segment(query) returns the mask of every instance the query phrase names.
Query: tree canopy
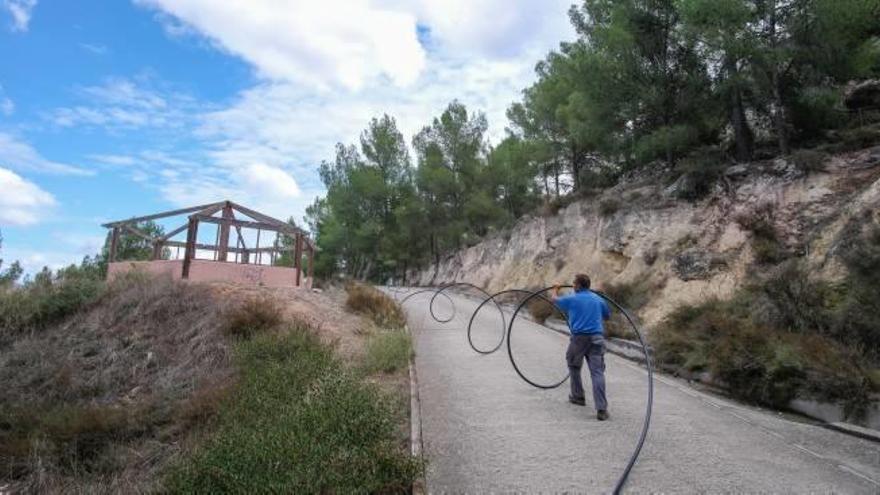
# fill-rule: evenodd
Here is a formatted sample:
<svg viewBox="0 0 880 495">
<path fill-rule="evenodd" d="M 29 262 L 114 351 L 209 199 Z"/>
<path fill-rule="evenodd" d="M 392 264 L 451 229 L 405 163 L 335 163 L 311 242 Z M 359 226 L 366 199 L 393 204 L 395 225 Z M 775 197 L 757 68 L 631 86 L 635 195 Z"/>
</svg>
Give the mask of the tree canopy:
<svg viewBox="0 0 880 495">
<path fill-rule="evenodd" d="M 308 209 L 307 218 L 321 250 L 315 264 L 318 275 L 342 272 L 358 278 L 381 280 L 402 276 L 408 269 L 439 261 L 442 254 L 471 244 L 546 203 L 614 185 L 626 171 L 657 166 L 706 178 L 719 163 L 790 154 L 794 148 L 809 147 L 855 125 L 842 100 L 848 82 L 880 77 L 880 0 L 586 0 L 568 12 L 578 38 L 562 44 L 536 64 L 536 81 L 509 107 L 507 136 L 496 145 L 487 141 L 487 117 L 455 100 L 411 139 L 411 148 L 390 115 L 372 119 L 357 145 L 337 145 L 335 160 L 321 164 L 320 174 L 328 192 Z M 682 197 L 698 197 L 699 187 Z"/>
</svg>

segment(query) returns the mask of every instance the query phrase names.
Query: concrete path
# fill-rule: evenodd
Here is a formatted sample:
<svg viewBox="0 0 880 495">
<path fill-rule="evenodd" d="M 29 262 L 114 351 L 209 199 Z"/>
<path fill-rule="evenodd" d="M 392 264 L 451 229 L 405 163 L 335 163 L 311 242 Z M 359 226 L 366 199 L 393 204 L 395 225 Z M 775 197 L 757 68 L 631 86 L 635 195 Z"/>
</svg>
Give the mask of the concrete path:
<svg viewBox="0 0 880 495">
<path fill-rule="evenodd" d="M 469 348 L 465 331 L 469 317 L 478 304 L 474 299 L 453 295 L 458 310 L 455 319 L 442 325 L 433 321 L 427 310 L 430 293 L 413 296 L 404 306 L 414 333 L 424 449 L 428 461 L 427 484 L 430 493 L 534 492 L 609 493 L 633 450 L 644 416 L 648 374 L 636 364 L 610 354 L 606 356 L 610 422 L 597 422 L 589 394 L 587 408 L 567 404 L 568 383 L 554 390 L 539 390 L 528 385 L 515 374 L 504 346 L 492 355 L 479 355 Z M 626 492 L 704 493 L 880 493 L 880 444 L 698 392 L 677 379 L 661 375 L 656 378 L 654 412 L 649 438 L 626 486 Z M 538 329 L 525 321 L 514 326 L 513 348 L 531 377 L 549 380 L 565 376 L 564 358 L 565 337 Z M 485 345 L 500 335 L 499 313 L 481 310 L 475 324 L 476 338 Z M 437 301 L 438 316 L 449 315 L 448 302 Z"/>
</svg>

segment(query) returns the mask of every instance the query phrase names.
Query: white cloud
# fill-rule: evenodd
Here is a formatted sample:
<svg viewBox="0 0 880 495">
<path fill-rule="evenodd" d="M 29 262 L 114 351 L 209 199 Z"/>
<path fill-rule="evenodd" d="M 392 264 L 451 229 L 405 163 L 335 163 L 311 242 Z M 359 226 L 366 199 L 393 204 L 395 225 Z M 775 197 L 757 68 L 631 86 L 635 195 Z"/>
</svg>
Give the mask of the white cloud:
<svg viewBox="0 0 880 495">
<path fill-rule="evenodd" d="M 420 23 L 430 29 L 431 36 L 437 39 L 447 53 L 454 52 L 491 58 L 515 57 L 536 47 L 543 48 L 550 46 L 569 36 L 571 30 L 565 11 L 574 0 L 519 0 L 515 2 L 508 0 L 436 0 L 406 1 L 394 1 L 401 8 L 411 8 L 417 13 Z"/>
<path fill-rule="evenodd" d="M 281 200 L 286 200 L 298 198 L 301 194 L 299 187 L 294 178 L 282 169 L 262 163 L 254 163 L 246 167 L 242 179 L 247 185 L 251 189 L 264 192 L 266 194 Z"/>
<path fill-rule="evenodd" d="M 94 55 L 102 56 L 108 54 L 109 50 L 107 46 L 100 44 L 88 43 L 82 42 L 78 44 L 82 49 Z"/>
<path fill-rule="evenodd" d="M 20 140 L 11 134 L 0 132 L 0 165 L 17 170 L 73 175 L 92 175 L 93 172 L 67 164 L 49 160 L 40 155 L 31 145 Z"/>
<path fill-rule="evenodd" d="M 301 218 L 306 206 L 324 191 L 317 172 L 319 162 L 333 159 L 336 142 L 354 143 L 371 118 L 387 113 L 395 117 L 407 141 L 456 98 L 473 111 L 485 111 L 490 123 L 489 138 L 496 143 L 503 137 L 508 107 L 534 79 L 534 64 L 564 40 L 573 38 L 565 0 L 524 0 L 512 3 L 495 0 L 448 1 L 360 0 L 218 2 L 211 0 L 133 0 L 158 11 L 158 18 L 180 42 L 204 43 L 244 59 L 264 78 L 223 103 L 211 106 L 176 96 L 141 81 L 115 80 L 79 92 L 93 103 L 54 113 L 58 124 L 89 123 L 109 129 L 140 129 L 160 132 L 173 125 L 174 136 L 153 146 L 158 149 L 133 152 L 125 158 L 98 156 L 100 162 L 128 166 L 132 179 L 156 187 L 171 204 L 183 206 L 228 198 L 277 216 Z"/>
<path fill-rule="evenodd" d="M 50 121 L 60 127 L 88 126 L 97 127 L 116 132 L 125 131 L 146 127 L 163 128 L 179 128 L 188 122 L 188 114 L 194 104 L 192 99 L 182 94 L 151 87 L 149 78 L 143 78 L 139 81 L 123 78 L 110 78 L 100 85 L 79 88 L 78 92 L 89 104 L 57 108 L 47 115 Z"/>
<path fill-rule="evenodd" d="M 30 20 L 32 15 L 32 11 L 37 4 L 37 0 L 2 0 L 1 6 L 9 12 L 12 18 L 12 31 L 27 31 Z"/>
<path fill-rule="evenodd" d="M 50 208 L 57 204 L 54 197 L 34 183 L 30 182 L 8 169 L 0 168 L 0 190 L 4 191 L 0 196 L 0 223 L 15 225 L 30 225 L 38 222 L 46 212 Z"/>
<path fill-rule="evenodd" d="M 131 166 L 138 163 L 138 159 L 132 156 L 127 155 L 107 154 L 92 154 L 88 158 L 102 164 L 118 166 Z"/>
<path fill-rule="evenodd" d="M 303 82 L 318 86 L 337 85 L 355 89 L 362 87 L 368 80 L 385 75 L 400 87 L 415 81 L 425 63 L 425 53 L 418 41 L 415 16 L 411 13 L 377 7 L 367 0 L 326 0 L 319 2 L 308 0 L 251 0 L 247 2 L 218 2 L 214 0 L 135 0 L 141 4 L 156 8 L 193 28 L 210 39 L 219 47 L 246 60 L 255 66 L 263 76 L 271 79 Z"/>
</svg>

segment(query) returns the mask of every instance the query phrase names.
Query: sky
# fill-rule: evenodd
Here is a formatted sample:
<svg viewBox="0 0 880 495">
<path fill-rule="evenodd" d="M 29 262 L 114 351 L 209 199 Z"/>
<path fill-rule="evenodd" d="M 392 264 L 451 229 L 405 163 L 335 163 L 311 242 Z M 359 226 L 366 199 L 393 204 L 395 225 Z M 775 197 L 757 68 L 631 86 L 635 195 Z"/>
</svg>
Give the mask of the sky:
<svg viewBox="0 0 880 495">
<path fill-rule="evenodd" d="M 290 217 L 301 223 L 305 208 L 324 192 L 317 170 L 322 160 L 333 160 L 335 143 L 353 144 L 372 118 L 387 113 L 395 118 L 407 141 L 454 99 L 488 115 L 490 144 L 500 141 L 508 124 L 505 111 L 535 79 L 534 65 L 560 43 L 575 37 L 567 16 L 570 0 L 375 0 L 0 0 L 0 231 L 3 237 L 0 259 L 21 261 L 28 271 L 66 266 L 99 251 L 107 234 L 100 223 L 172 209 L 229 199 L 285 220 Z"/>
</svg>

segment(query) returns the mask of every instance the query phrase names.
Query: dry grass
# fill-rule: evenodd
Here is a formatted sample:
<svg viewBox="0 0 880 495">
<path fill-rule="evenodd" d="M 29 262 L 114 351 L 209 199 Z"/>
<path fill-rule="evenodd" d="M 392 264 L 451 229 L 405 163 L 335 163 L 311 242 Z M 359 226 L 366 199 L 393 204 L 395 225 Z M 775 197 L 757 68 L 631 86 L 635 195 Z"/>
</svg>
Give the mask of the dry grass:
<svg viewBox="0 0 880 495">
<path fill-rule="evenodd" d="M 118 279 L 107 287 L 98 301 L 64 321 L 19 338 L 0 349 L 0 401 L 4 406 L 0 416 L 0 478 L 17 490 L 43 492 L 87 492 L 91 493 L 143 491 L 154 483 L 154 478 L 190 429 L 214 413 L 225 392 L 210 385 L 230 381 L 232 370 L 228 345 L 222 335 L 218 305 L 208 287 L 134 275 Z"/>
<path fill-rule="evenodd" d="M 871 355 L 858 341 L 835 332 L 836 320 L 847 315 L 839 312 L 841 295 L 824 283 L 810 279 L 802 269 L 790 262 L 770 272 L 765 280 L 741 290 L 731 301 L 711 300 L 696 306 L 682 306 L 675 311 L 651 334 L 658 361 L 690 371 L 708 371 L 727 386 L 734 395 L 744 399 L 783 408 L 794 397 L 810 397 L 842 404 L 848 415 L 858 417 L 864 413 L 878 387 L 871 374 Z"/>
<path fill-rule="evenodd" d="M 402 328 L 406 325 L 406 317 L 402 309 L 393 299 L 377 289 L 363 284 L 352 283 L 346 286 L 347 295 L 346 306 L 349 310 L 368 316 L 378 327 L 391 329 Z"/>
<path fill-rule="evenodd" d="M 257 334 L 278 327 L 283 321 L 283 309 L 278 301 L 270 296 L 251 296 L 225 313 L 223 330 L 225 334 L 239 338 L 250 338 Z"/>
</svg>

